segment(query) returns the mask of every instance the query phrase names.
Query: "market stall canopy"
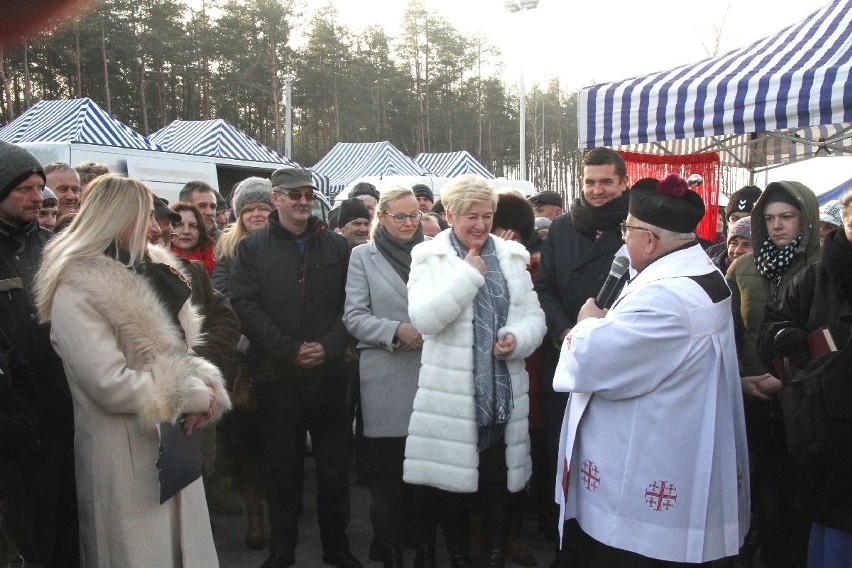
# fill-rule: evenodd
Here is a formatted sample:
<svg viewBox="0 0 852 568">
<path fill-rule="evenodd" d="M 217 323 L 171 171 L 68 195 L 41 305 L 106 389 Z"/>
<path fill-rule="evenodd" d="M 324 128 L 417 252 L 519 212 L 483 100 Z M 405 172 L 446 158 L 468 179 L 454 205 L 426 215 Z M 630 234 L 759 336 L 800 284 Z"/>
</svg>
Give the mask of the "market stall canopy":
<svg viewBox="0 0 852 568">
<path fill-rule="evenodd" d="M 222 119 L 191 121 L 176 120 L 149 137 L 166 150 L 171 152 L 274 163 L 283 165 L 294 165 L 294 163 L 275 151 L 264 145 Z"/>
<path fill-rule="evenodd" d="M 822 205 L 833 199 L 839 200 L 847 191 L 852 190 L 852 178 L 851 178 L 832 189 L 820 194 L 817 196 L 819 204 Z"/>
<path fill-rule="evenodd" d="M 371 176 L 397 175 L 420 176 L 427 172 L 388 141 L 368 143 L 338 143 L 321 159 L 310 169 L 329 178 L 329 189 L 331 195 L 335 195 L 341 191 L 351 182 L 362 177 Z"/>
<path fill-rule="evenodd" d="M 192 121 L 176 120 L 149 137 L 164 149 L 170 152 L 229 159 L 268 164 L 271 169 L 299 165 L 256 140 L 241 130 L 221 119 Z M 313 179 L 320 190 L 327 194 L 328 179 L 314 172 Z"/>
<path fill-rule="evenodd" d="M 0 139 L 12 143 L 69 142 L 148 150 L 162 150 L 159 146 L 141 134 L 112 117 L 92 100 L 88 98 L 63 100 L 47 100 L 39 101 L 14 120 L 0 129 Z"/>
<path fill-rule="evenodd" d="M 458 152 L 436 153 L 421 153 L 414 158 L 414 162 L 421 166 L 436 176 L 443 177 L 454 177 L 465 174 L 476 174 L 488 179 L 493 179 L 496 177 L 490 172 L 477 160 L 468 151 L 456 151 Z"/>
<path fill-rule="evenodd" d="M 665 154 L 687 154 L 718 151 L 723 165 L 743 167 L 755 172 L 817 156 L 852 155 L 852 0 L 835 0 L 803 21 L 749 46 L 693 64 L 641 77 L 587 87 L 580 91 L 578 109 L 579 143 L 581 148 L 604 146 L 644 153 Z"/>
</svg>

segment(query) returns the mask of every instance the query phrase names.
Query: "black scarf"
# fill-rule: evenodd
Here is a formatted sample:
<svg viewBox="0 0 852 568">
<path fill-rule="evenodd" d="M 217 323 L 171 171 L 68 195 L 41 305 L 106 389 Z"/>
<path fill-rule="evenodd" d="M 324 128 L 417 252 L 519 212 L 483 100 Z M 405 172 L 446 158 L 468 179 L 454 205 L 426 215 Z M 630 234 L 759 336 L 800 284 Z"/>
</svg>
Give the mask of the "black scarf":
<svg viewBox="0 0 852 568">
<path fill-rule="evenodd" d="M 408 282 L 411 263 L 411 250 L 418 244 L 424 241 L 424 237 L 422 224 L 418 225 L 417 229 L 413 236 L 409 239 L 405 240 L 392 236 L 383 225 L 379 224 L 373 236 L 374 241 L 378 250 L 387 260 L 406 284 Z"/>
<path fill-rule="evenodd" d="M 758 270 L 763 276 L 772 280 L 777 288 L 780 284 L 786 271 L 799 251 L 803 238 L 804 233 L 800 233 L 796 238 L 783 248 L 779 249 L 772 242 L 768 236 L 765 239 L 755 257 L 756 266 Z"/>
<path fill-rule="evenodd" d="M 822 258 L 822 262 L 831 278 L 839 282 L 848 293 L 852 293 L 852 245 L 847 238 L 844 230 L 841 228 L 834 231 L 827 236 L 824 243 Z"/>
<path fill-rule="evenodd" d="M 600 206 L 592 206 L 582 195 L 574 200 L 570 209 L 574 229 L 594 239 L 597 232 L 615 229 L 627 218 L 629 199 L 626 191 L 620 196 L 613 199 Z"/>
</svg>

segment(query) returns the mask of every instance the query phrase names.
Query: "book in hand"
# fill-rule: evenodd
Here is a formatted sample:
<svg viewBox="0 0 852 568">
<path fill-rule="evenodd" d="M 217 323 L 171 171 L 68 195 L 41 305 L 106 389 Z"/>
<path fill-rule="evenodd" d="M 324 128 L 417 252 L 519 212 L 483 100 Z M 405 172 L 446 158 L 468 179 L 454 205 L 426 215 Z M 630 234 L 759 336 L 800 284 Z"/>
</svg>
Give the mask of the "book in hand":
<svg viewBox="0 0 852 568">
<path fill-rule="evenodd" d="M 162 423 L 158 425 L 159 437 L 159 457 L 157 464 L 159 472 L 160 504 L 164 503 L 201 476 L 202 458 L 202 437 L 200 429 L 194 430 L 192 436 L 186 436 L 184 432 L 184 417 L 175 424 Z"/>
<path fill-rule="evenodd" d="M 838 351 L 836 342 L 831 332 L 828 328 L 820 328 L 807 335 L 807 343 L 809 354 L 812 359 L 827 353 Z M 796 365 L 791 362 L 787 357 L 782 358 L 777 358 L 772 361 L 776 378 L 780 379 L 785 384 L 794 378 L 800 370 Z"/>
</svg>

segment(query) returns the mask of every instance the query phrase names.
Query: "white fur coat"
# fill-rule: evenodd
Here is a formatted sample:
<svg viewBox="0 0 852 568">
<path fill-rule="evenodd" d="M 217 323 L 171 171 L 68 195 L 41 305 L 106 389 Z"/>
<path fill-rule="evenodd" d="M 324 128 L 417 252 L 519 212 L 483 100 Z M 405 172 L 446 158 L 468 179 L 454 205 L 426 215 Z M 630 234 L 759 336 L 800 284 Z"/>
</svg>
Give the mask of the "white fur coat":
<svg viewBox="0 0 852 568">
<path fill-rule="evenodd" d="M 409 313 L 411 320 L 425 338 L 418 387 L 406 445 L 404 476 L 406 482 L 437 487 L 449 491 L 467 493 L 477 491 L 479 456 L 477 450 L 478 431 L 475 415 L 473 372 L 473 299 L 485 280 L 479 272 L 459 258 L 450 243 L 450 231 L 444 231 L 435 238 L 414 248 L 409 283 Z M 545 318 L 526 267 L 530 257 L 522 245 L 493 236 L 500 267 L 509 289 L 510 302 L 506 325 L 498 331 L 499 338 L 511 332 L 516 338 L 516 349 L 506 360 L 512 383 L 513 405 L 505 433 L 508 491 L 521 491 L 532 473 L 528 430 L 529 382 L 524 361 L 539 345 L 545 332 Z"/>
<path fill-rule="evenodd" d="M 174 422 L 180 414 L 207 411 L 211 388 L 219 400 L 219 416 L 231 406 L 220 371 L 212 364 L 193 354 L 191 348 L 201 343 L 201 317 L 188 300 L 178 314 L 183 333 L 175 325 L 146 279 L 105 256 L 72 263 L 66 268 L 56 289 L 51 314 L 53 344 L 63 360 L 74 403 L 77 488 L 80 514 L 81 551 L 84 566 L 218 566 L 201 479 L 196 481 L 162 506 L 159 502 L 158 471 L 158 437 L 155 426 L 160 422 Z M 152 256 L 179 271 L 179 263 L 167 251 L 151 248 Z"/>
</svg>

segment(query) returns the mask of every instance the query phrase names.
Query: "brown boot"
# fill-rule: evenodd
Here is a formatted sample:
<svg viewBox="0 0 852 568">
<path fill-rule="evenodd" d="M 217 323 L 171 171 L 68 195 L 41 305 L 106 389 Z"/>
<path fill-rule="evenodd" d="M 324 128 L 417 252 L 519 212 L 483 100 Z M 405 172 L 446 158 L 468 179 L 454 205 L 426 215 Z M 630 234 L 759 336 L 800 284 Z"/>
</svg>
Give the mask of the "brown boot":
<svg viewBox="0 0 852 568">
<path fill-rule="evenodd" d="M 264 532 L 264 513 L 262 501 L 264 493 L 261 478 L 260 463 L 256 460 L 244 459 L 239 462 L 239 474 L 245 503 L 247 522 L 245 542 L 248 549 L 259 550 L 266 546 L 266 538 Z"/>
<path fill-rule="evenodd" d="M 537 562 L 535 558 L 520 542 L 519 536 L 522 518 L 522 512 L 519 510 L 515 510 L 512 516 L 511 521 L 508 540 L 505 553 L 508 560 L 518 565 L 527 567 L 536 566 Z"/>
<path fill-rule="evenodd" d="M 247 525 L 245 543 L 248 548 L 254 550 L 260 550 L 264 548 L 266 544 L 266 538 L 264 534 L 264 514 L 262 502 L 258 500 L 253 502 L 246 501 Z"/>
</svg>

